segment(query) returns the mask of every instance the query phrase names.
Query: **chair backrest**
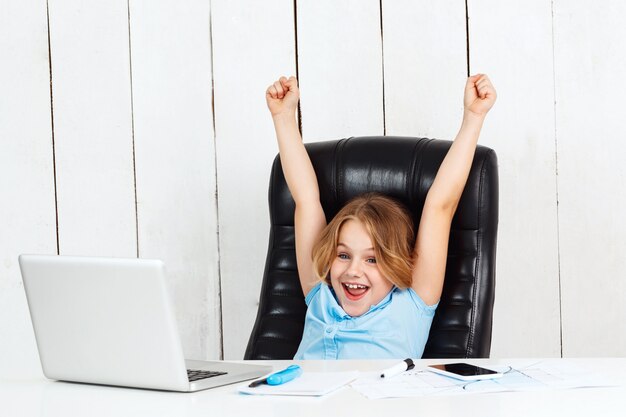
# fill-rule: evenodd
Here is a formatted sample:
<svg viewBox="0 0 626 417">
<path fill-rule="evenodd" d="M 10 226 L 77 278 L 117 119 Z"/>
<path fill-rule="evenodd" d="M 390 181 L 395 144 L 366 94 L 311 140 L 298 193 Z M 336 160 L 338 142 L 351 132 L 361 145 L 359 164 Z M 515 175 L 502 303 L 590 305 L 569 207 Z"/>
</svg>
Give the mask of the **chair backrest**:
<svg viewBox="0 0 626 417">
<path fill-rule="evenodd" d="M 498 182 L 497 159 L 494 150 L 478 145 L 468 180 L 452 223 L 443 293 L 435 315 L 423 358 L 469 358 L 488 357 L 490 351 L 495 282 L 496 244 L 498 217 Z M 360 194 L 373 191 L 384 193 L 403 202 L 411 213 L 417 229 L 427 191 L 433 182 L 438 169 L 452 142 L 432 139 L 397 137 L 359 137 L 333 141 L 309 143 L 306 147 L 317 175 L 322 206 L 329 222 L 347 201 Z M 246 359 L 292 359 L 301 341 L 306 309 L 297 271 L 294 240 L 294 203 L 283 176 L 280 160 L 276 157 L 272 169 L 269 191 L 269 201 L 271 226 L 268 251 L 257 317 L 245 354 Z"/>
</svg>

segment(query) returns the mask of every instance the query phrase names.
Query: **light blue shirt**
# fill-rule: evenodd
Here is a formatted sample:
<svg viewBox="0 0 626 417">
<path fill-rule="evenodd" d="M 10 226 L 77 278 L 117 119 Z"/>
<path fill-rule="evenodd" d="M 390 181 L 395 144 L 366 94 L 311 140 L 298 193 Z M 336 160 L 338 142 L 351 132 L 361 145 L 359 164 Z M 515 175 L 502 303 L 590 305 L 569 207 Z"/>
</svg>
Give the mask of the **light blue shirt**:
<svg viewBox="0 0 626 417">
<path fill-rule="evenodd" d="M 427 339 L 437 305 L 429 306 L 411 289 L 402 290 L 395 287 L 376 305 L 371 307 L 365 314 L 355 317 L 348 315 L 338 303 L 332 288 L 325 283 L 320 283 L 309 292 L 305 300 L 308 307 L 302 340 L 294 359 L 392 359 L 421 358 Z"/>
</svg>

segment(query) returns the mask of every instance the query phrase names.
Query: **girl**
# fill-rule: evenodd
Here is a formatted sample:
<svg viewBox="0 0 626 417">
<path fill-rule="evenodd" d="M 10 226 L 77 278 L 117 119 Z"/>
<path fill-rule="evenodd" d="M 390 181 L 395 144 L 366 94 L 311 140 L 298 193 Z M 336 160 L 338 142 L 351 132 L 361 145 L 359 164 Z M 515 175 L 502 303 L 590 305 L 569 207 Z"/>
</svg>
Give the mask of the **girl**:
<svg viewBox="0 0 626 417">
<path fill-rule="evenodd" d="M 426 198 L 416 238 L 410 216 L 401 204 L 381 194 L 372 193 L 357 197 L 348 203 L 327 226 L 319 196 L 317 179 L 301 138 L 295 117 L 299 94 L 296 77 L 282 77 L 267 88 L 266 100 L 274 122 L 285 179 L 296 204 L 295 219 L 296 256 L 300 282 L 308 306 L 303 337 L 294 359 L 328 359 L 421 358 L 434 314 L 442 292 L 451 222 L 469 174 L 478 138 L 484 119 L 496 100 L 496 92 L 486 74 L 478 74 L 467 78 L 464 95 L 464 114 L 460 130 L 440 167 Z"/>
</svg>

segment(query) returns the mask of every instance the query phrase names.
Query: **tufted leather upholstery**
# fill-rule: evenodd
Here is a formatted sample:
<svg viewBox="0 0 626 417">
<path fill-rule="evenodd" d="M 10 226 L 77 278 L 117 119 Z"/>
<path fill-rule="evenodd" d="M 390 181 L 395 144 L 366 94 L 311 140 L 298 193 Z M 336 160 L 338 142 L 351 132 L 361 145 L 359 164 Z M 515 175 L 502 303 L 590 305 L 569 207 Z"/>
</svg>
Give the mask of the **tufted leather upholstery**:
<svg viewBox="0 0 626 417">
<path fill-rule="evenodd" d="M 490 350 L 495 282 L 495 264 L 498 215 L 498 181 L 497 160 L 494 150 L 478 145 L 468 181 L 464 191 L 452 224 L 443 294 L 433 322 L 423 358 L 465 358 L 488 357 Z M 417 138 L 391 137 L 359 137 L 326 142 L 308 143 L 306 147 L 317 175 L 322 205 L 328 222 L 349 199 L 362 193 L 372 191 L 382 192 L 404 202 L 411 212 L 417 229 L 426 194 L 451 143 L 447 141 Z M 295 206 L 283 176 L 280 160 L 276 157 L 272 169 L 269 191 L 271 226 L 269 244 L 257 318 L 245 354 L 245 359 L 291 359 L 297 350 L 302 336 L 306 307 L 297 272 L 295 252 L 293 219 Z"/>
</svg>

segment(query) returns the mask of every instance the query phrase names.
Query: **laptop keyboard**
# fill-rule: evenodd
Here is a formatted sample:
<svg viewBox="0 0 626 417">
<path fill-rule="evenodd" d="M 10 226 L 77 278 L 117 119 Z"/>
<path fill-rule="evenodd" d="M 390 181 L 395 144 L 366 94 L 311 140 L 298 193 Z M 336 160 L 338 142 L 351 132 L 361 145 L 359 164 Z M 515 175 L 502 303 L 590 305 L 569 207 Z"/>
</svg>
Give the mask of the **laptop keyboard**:
<svg viewBox="0 0 626 417">
<path fill-rule="evenodd" d="M 227 374 L 227 372 L 219 372 L 213 371 L 199 370 L 187 369 L 188 378 L 190 382 L 213 377 Z"/>
</svg>

